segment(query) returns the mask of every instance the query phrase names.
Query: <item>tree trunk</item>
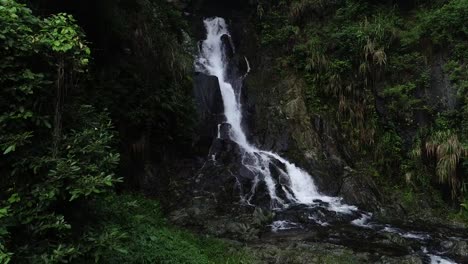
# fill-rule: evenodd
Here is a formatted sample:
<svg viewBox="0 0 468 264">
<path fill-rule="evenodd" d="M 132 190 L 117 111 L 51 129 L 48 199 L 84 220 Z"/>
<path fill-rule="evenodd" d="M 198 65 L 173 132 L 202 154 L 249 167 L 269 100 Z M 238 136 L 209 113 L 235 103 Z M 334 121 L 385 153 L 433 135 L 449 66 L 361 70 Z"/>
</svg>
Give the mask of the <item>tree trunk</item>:
<svg viewBox="0 0 468 264">
<path fill-rule="evenodd" d="M 53 133 L 53 145 L 52 154 L 55 159 L 58 155 L 60 142 L 62 134 L 62 120 L 63 104 L 64 98 L 65 76 L 65 69 L 64 61 L 63 57 L 60 57 L 57 67 L 56 91 L 55 102 L 54 120 Z"/>
</svg>

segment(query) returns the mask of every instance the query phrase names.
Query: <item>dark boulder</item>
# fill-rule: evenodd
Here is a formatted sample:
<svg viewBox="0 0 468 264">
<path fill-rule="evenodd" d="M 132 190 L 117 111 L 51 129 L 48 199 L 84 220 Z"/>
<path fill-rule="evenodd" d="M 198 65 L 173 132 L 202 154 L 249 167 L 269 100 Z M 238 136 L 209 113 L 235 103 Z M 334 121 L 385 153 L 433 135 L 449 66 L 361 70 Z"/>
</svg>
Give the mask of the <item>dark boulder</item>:
<svg viewBox="0 0 468 264">
<path fill-rule="evenodd" d="M 349 167 L 345 167 L 345 171 L 340 190 L 339 195 L 344 198 L 345 202 L 355 205 L 363 209 L 373 211 L 377 211 L 380 204 L 378 200 L 381 200 L 380 193 L 378 189 L 373 180 L 369 178 L 369 176 L 360 174 L 358 175 L 353 172 Z"/>
</svg>

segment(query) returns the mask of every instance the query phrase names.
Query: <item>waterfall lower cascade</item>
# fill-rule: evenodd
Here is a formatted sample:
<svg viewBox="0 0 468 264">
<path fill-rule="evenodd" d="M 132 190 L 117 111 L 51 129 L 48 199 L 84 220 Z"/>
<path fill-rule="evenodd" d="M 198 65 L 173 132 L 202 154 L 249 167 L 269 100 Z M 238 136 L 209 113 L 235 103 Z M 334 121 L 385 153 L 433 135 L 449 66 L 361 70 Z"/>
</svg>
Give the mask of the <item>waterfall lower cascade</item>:
<svg viewBox="0 0 468 264">
<path fill-rule="evenodd" d="M 341 198 L 323 195 L 318 190 L 311 175 L 276 153 L 258 148 L 249 142 L 242 126 L 242 108 L 240 96 L 242 87 L 228 75 L 229 59 L 227 55 L 227 47 L 222 37 L 227 37 L 232 45 L 227 25 L 223 18 L 216 17 L 205 19 L 204 23 L 207 33 L 206 39 L 201 42 L 199 53 L 195 61 L 196 71 L 207 75 L 216 76 L 218 80 L 224 107 L 225 123 L 229 124 L 229 138 L 238 145 L 242 154 L 241 164 L 243 168 L 247 169 L 253 177 L 251 188 L 248 192 L 242 194 L 241 200 L 250 205 L 260 183 L 266 187 L 270 200 L 270 208 L 281 212 L 293 206 L 301 205 L 310 208 L 321 209 L 316 213 L 311 212 L 308 219 L 319 226 L 326 227 L 331 225 L 319 218 L 327 213 L 323 210 L 333 213 L 334 217 L 339 218 L 344 215 L 348 215 L 347 220 L 350 225 L 365 230 L 372 230 L 376 232 L 394 233 L 404 238 L 419 242 L 423 245 L 427 245 L 431 240 L 431 235 L 421 232 L 405 231 L 385 224 L 372 223 L 372 214 L 361 211 L 355 206 L 342 203 Z M 281 219 L 271 223 L 272 231 L 300 228 L 300 224 Z M 430 263 L 456 263 L 428 252 L 426 248 L 422 246 L 420 254 L 430 259 Z M 251 70 L 246 57 L 247 72 Z M 218 124 L 218 138 L 220 138 L 220 130 L 221 124 Z M 236 77 L 243 78 L 248 74 Z"/>
</svg>

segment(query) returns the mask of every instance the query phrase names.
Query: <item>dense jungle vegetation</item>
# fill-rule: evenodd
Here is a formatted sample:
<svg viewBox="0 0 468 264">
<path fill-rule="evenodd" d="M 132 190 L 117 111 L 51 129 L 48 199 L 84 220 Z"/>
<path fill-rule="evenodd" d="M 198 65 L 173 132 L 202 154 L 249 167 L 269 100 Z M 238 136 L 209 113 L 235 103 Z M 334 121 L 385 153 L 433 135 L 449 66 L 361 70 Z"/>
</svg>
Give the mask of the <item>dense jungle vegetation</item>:
<svg viewBox="0 0 468 264">
<path fill-rule="evenodd" d="M 257 10 L 261 43 L 276 52 L 282 50 L 282 56 L 277 56 L 275 66 L 283 76 L 294 73 L 304 77 L 308 85 L 304 92 L 309 113 L 329 120 L 338 126 L 340 141 L 345 147 L 349 162 L 373 177 L 386 194 L 396 196 L 416 214 L 424 214 L 433 207 L 443 210 L 453 206 L 462 208 L 454 217 L 463 219 L 467 218 L 468 172 L 468 129 L 467 54 L 468 48 L 466 18 L 468 7 L 468 1 L 336 1 L 304 0 L 300 1 L 280 1 L 276 5 L 267 0 L 260 3 Z M 429 200 L 430 206 L 424 205 Z"/>
<path fill-rule="evenodd" d="M 196 45 L 181 6 L 162 0 L 103 0 L 99 4 L 38 1 L 0 0 L 0 263 L 253 263 L 253 257 L 231 244 L 174 227 L 167 221 L 160 204 L 166 199 L 164 186 L 171 185 L 169 178 L 143 179 L 139 175 L 167 175 L 174 170 L 173 160 L 189 157 L 198 151 L 192 145 L 196 120 L 192 96 L 192 63 Z M 303 77 L 307 85 L 303 92 L 310 116 L 318 115 L 336 125 L 346 160 L 361 172 L 370 175 L 385 194 L 401 201 L 415 215 L 444 213 L 446 221 L 468 222 L 468 0 L 397 1 L 357 0 L 314 0 L 272 1 L 250 1 L 261 49 L 274 54 L 278 76 L 293 74 Z M 151 192 L 144 190 L 151 184 L 155 185 Z"/>
<path fill-rule="evenodd" d="M 102 2 L 104 20 L 111 24 L 112 34 L 102 36 L 116 39 L 101 39 L 91 44 L 76 19 L 71 14 L 59 13 L 40 15 L 51 11 L 37 1 L 28 5 L 12 0 L 1 0 L 0 5 L 1 78 L 0 116 L 1 178 L 0 241 L 0 263 L 67 263 L 71 262 L 174 263 L 216 263 L 218 258 L 234 254 L 224 252 L 223 244 L 198 238 L 166 225 L 157 202 L 140 197 L 116 195 L 114 190 L 123 180 L 118 174 L 119 164 L 125 162 L 118 153 L 122 151 L 121 142 L 133 128 L 149 132 L 153 139 L 151 143 L 159 153 L 164 153 L 169 146 L 174 149 L 185 144 L 191 121 L 190 81 L 192 57 L 181 43 L 184 38 L 179 12 L 163 1 L 121 1 L 126 8 Z M 131 16 L 141 18 L 144 23 L 126 24 Z M 119 45 L 127 45 L 122 56 Z"/>
</svg>

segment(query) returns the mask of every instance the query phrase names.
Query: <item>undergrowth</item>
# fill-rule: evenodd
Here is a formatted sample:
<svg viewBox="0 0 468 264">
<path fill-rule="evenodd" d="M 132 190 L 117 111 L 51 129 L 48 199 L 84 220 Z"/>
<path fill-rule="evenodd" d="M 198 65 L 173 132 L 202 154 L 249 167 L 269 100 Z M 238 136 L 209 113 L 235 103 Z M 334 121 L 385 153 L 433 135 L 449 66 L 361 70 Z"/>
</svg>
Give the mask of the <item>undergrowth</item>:
<svg viewBox="0 0 468 264">
<path fill-rule="evenodd" d="M 103 250 L 99 251 L 94 257 L 98 263 L 159 263 L 172 264 L 187 263 L 194 264 L 227 263 L 232 264 L 239 263 L 255 263 L 255 261 L 240 248 L 223 241 L 213 238 L 202 236 L 171 226 L 164 218 L 159 205 L 157 201 L 140 196 L 126 194 L 124 195 L 113 195 L 95 203 L 96 216 L 100 224 L 94 228 L 94 232 L 98 232 L 102 234 L 119 233 L 113 240 L 103 243 Z"/>
</svg>

